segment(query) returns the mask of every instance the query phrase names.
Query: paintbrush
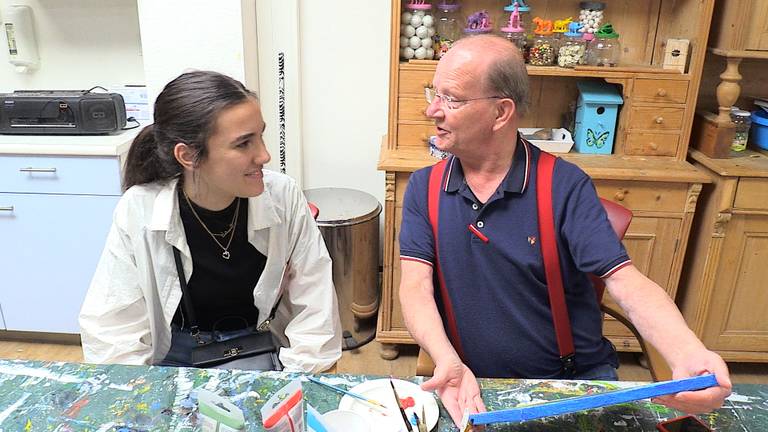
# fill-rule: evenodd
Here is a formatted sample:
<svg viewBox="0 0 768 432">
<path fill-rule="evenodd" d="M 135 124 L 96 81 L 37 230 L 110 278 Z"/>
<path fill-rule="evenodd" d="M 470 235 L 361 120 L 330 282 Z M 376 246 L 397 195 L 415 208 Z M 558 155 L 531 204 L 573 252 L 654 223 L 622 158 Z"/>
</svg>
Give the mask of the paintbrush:
<svg viewBox="0 0 768 432">
<path fill-rule="evenodd" d="M 388 407 L 377 401 L 366 397 L 357 393 L 349 391 L 333 385 L 324 382 L 316 378 L 311 376 L 307 376 L 306 378 L 311 381 L 317 384 L 327 387 L 338 392 L 368 403 L 377 407 L 382 408 L 386 410 L 390 409 Z"/>
<path fill-rule="evenodd" d="M 401 414 L 403 420 L 406 426 L 406 431 L 413 432 L 412 426 L 403 408 L 396 390 L 391 377 L 389 380 L 396 402 L 398 408 Z"/>
</svg>

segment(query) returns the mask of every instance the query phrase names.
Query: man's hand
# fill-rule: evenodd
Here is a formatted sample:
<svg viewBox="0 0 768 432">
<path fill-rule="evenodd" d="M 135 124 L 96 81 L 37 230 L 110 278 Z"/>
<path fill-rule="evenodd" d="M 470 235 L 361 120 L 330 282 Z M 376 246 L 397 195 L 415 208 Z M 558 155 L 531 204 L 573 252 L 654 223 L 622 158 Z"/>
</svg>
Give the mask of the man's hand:
<svg viewBox="0 0 768 432">
<path fill-rule="evenodd" d="M 652 401 L 689 414 L 698 414 L 710 412 L 721 407 L 726 397 L 730 396 L 732 387 L 727 366 L 720 356 L 713 352 L 705 349 L 701 349 L 686 356 L 686 361 L 673 368 L 673 379 L 681 379 L 696 376 L 707 373 L 715 373 L 719 386 L 693 392 L 683 392 L 671 395 L 654 398 Z"/>
<path fill-rule="evenodd" d="M 480 388 L 474 375 L 469 368 L 458 359 L 452 362 L 436 365 L 433 377 L 422 384 L 421 388 L 426 391 L 436 391 L 455 424 L 460 425 L 465 409 L 471 414 L 482 412 L 486 410 L 480 394 Z"/>
</svg>

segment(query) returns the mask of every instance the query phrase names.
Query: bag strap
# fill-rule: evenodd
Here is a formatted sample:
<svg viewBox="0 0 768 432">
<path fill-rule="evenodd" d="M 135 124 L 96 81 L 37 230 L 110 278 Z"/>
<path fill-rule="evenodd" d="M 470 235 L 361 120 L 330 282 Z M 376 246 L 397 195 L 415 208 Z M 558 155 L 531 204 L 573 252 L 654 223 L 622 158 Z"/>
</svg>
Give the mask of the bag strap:
<svg viewBox="0 0 768 432">
<path fill-rule="evenodd" d="M 542 151 L 539 158 L 537 172 L 537 200 L 539 232 L 541 241 L 541 247 L 552 316 L 563 372 L 568 376 L 573 376 L 575 372 L 575 352 L 571 327 L 565 297 L 554 222 L 552 196 L 552 179 L 556 157 L 548 153 Z"/>
<path fill-rule="evenodd" d="M 454 312 L 443 274 L 439 263 L 438 232 L 439 210 L 439 202 L 442 186 L 444 174 L 448 160 L 442 160 L 431 167 L 428 188 L 428 214 L 433 236 L 434 248 L 434 266 L 437 277 L 437 284 L 440 291 L 444 309 L 449 339 L 463 362 L 465 357 L 458 330 Z"/>
<path fill-rule="evenodd" d="M 189 318 L 191 334 L 196 338 L 199 334 L 199 329 L 194 310 L 190 293 L 187 286 L 185 274 L 183 268 L 180 252 L 176 247 L 173 247 L 174 258 L 180 285 L 182 292 L 182 296 L 183 308 Z M 283 296 L 282 292 L 272 308 L 268 317 L 257 329 L 259 331 L 264 331 L 268 329 L 272 320 L 274 319 L 277 309 Z"/>
</svg>

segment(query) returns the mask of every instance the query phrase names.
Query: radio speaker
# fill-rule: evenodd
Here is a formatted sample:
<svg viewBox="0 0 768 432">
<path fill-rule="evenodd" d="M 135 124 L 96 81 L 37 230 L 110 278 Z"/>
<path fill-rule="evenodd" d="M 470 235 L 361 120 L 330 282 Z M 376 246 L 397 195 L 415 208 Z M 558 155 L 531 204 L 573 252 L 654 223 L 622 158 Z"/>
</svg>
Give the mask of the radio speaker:
<svg viewBox="0 0 768 432">
<path fill-rule="evenodd" d="M 118 126 L 114 104 L 111 99 L 84 99 L 80 101 L 80 112 L 82 116 L 82 129 L 86 131 L 95 132 L 110 132 L 120 128 Z"/>
</svg>

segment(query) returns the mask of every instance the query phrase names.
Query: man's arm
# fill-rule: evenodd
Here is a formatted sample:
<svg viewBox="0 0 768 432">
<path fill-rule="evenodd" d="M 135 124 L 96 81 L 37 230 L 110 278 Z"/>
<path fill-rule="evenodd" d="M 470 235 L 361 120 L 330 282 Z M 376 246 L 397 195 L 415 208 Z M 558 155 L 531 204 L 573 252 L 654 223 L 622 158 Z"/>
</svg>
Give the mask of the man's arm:
<svg viewBox="0 0 768 432">
<path fill-rule="evenodd" d="M 709 412 L 720 407 L 731 390 L 731 384 L 726 364 L 716 353 L 709 351 L 688 327 L 677 307 L 662 288 L 644 275 L 632 264 L 620 269 L 605 279 L 607 289 L 624 311 L 643 337 L 659 351 L 671 368 L 675 379 L 699 375 L 706 372 L 716 373 L 719 387 L 695 392 L 685 392 L 672 396 L 658 398 L 658 402 L 679 410 L 691 413 Z"/>
<path fill-rule="evenodd" d="M 432 378 L 421 385 L 425 391 L 436 390 L 453 420 L 458 425 L 466 408 L 471 413 L 486 411 L 480 395 L 480 390 L 475 376 L 462 361 L 447 337 L 435 300 L 431 266 L 417 261 L 401 259 L 401 281 L 399 292 L 402 311 L 407 328 L 416 341 L 432 358 L 435 364 L 435 370 Z"/>
</svg>

